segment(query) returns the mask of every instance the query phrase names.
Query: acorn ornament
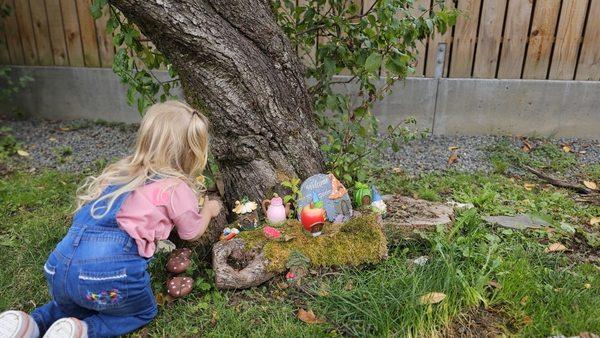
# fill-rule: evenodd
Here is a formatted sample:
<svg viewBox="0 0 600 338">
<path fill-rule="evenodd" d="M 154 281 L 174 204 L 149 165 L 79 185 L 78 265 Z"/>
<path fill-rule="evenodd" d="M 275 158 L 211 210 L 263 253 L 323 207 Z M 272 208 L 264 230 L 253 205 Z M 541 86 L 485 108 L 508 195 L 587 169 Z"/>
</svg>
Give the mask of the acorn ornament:
<svg viewBox="0 0 600 338">
<path fill-rule="evenodd" d="M 193 288 L 193 284 L 194 280 L 190 277 L 174 277 L 167 281 L 167 291 L 169 295 L 175 298 L 178 298 L 186 296 L 191 293 Z"/>
</svg>

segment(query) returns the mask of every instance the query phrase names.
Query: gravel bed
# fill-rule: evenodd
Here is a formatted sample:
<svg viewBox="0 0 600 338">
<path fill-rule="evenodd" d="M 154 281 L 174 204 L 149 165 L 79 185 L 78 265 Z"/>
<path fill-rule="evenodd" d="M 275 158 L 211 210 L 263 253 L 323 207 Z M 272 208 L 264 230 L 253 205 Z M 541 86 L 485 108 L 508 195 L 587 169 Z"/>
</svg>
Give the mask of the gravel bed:
<svg viewBox="0 0 600 338">
<path fill-rule="evenodd" d="M 136 126 L 132 125 L 97 123 L 83 120 L 65 121 L 31 120 L 16 121 L 0 120 L 0 124 L 9 126 L 18 140 L 29 153 L 28 164 L 34 168 L 53 168 L 66 171 L 80 171 L 105 161 L 110 161 L 127 155 L 135 137 Z M 409 174 L 452 169 L 460 171 L 490 171 L 492 167 L 489 158 L 489 148 L 500 142 L 507 142 L 519 148 L 523 145 L 523 141 L 515 137 L 499 136 L 433 136 L 416 140 L 404 145 L 397 153 L 390 153 L 388 159 L 392 165 Z M 568 144 L 581 164 L 600 163 L 600 142 L 596 140 L 582 140 L 570 138 L 549 140 L 559 146 Z M 454 148 L 459 159 L 449 166 L 448 161 Z"/>
<path fill-rule="evenodd" d="M 77 172 L 100 164 L 104 161 L 111 161 L 126 156 L 134 141 L 137 127 L 129 125 L 106 125 L 83 120 L 77 120 L 65 122 L 42 120 L 24 120 L 22 121 L 0 121 L 4 125 L 12 128 L 13 134 L 30 155 L 26 160 L 32 168 L 52 168 L 64 171 Z"/>
</svg>

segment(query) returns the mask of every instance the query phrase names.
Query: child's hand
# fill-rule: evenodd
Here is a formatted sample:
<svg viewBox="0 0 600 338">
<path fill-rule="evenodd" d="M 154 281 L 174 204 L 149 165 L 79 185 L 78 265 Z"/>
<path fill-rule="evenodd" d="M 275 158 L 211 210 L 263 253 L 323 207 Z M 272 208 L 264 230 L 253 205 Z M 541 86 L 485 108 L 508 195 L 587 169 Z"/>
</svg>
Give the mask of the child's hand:
<svg viewBox="0 0 600 338">
<path fill-rule="evenodd" d="M 203 207 L 203 212 L 208 213 L 209 217 L 213 218 L 217 216 L 220 212 L 222 207 L 220 202 L 216 200 L 208 200 L 208 197 L 205 197 L 205 199 Z"/>
</svg>

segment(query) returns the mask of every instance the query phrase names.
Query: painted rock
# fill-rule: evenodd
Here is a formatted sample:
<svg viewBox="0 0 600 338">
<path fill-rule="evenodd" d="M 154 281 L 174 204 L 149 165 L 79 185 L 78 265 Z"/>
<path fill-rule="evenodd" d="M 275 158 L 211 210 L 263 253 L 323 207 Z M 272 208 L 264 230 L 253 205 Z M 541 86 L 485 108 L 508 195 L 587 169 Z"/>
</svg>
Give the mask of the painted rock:
<svg viewBox="0 0 600 338">
<path fill-rule="evenodd" d="M 265 226 L 263 229 L 263 232 L 267 238 L 272 239 L 280 239 L 281 237 L 281 232 L 274 228 L 269 226 Z"/>
<path fill-rule="evenodd" d="M 303 198 L 298 200 L 298 210 L 302 210 L 305 206 L 310 204 L 313 199 L 313 192 L 317 195 L 319 200 L 323 201 L 323 208 L 325 208 L 327 220 L 331 222 L 346 222 L 352 217 L 352 202 L 343 184 L 332 174 L 318 174 L 310 177 L 303 182 L 300 188 Z M 298 216 L 301 221 L 301 212 Z"/>
<path fill-rule="evenodd" d="M 186 296 L 191 293 L 193 288 L 193 284 L 194 280 L 190 277 L 173 277 L 167 281 L 167 291 L 169 295 L 175 298 L 178 298 Z"/>
<path fill-rule="evenodd" d="M 191 263 L 191 259 L 190 258 L 185 256 L 186 255 L 173 255 L 168 259 L 166 267 L 167 269 L 170 273 L 178 274 L 184 272 L 188 268 Z"/>
</svg>

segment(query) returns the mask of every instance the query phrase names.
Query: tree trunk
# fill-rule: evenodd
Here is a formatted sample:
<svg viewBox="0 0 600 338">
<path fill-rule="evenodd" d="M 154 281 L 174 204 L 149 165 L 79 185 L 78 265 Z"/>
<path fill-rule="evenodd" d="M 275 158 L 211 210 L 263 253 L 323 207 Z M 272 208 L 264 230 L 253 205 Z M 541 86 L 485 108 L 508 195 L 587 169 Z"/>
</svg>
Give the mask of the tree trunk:
<svg viewBox="0 0 600 338">
<path fill-rule="evenodd" d="M 303 179 L 324 169 L 324 159 L 317 142 L 316 128 L 309 95 L 304 80 L 303 67 L 289 41 L 275 20 L 268 0 L 110 0 L 125 16 L 135 22 L 141 30 L 172 63 L 179 75 L 188 103 L 202 110 L 211 120 L 211 150 L 220 168 L 225 187 L 225 200 L 230 207 L 235 200 L 245 196 L 258 201 L 277 187 L 281 180 L 295 176 Z"/>
</svg>

